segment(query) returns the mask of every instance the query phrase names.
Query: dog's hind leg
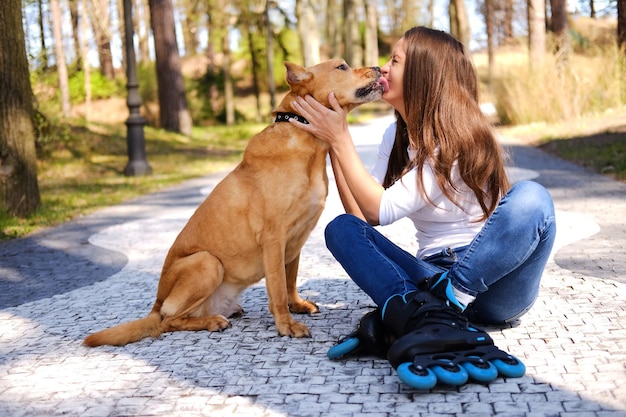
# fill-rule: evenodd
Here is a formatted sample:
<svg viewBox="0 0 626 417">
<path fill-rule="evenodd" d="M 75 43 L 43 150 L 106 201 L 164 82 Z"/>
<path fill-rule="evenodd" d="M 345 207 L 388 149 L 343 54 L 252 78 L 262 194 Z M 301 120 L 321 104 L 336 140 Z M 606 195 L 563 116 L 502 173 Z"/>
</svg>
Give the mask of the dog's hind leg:
<svg viewBox="0 0 626 417">
<path fill-rule="evenodd" d="M 221 284 L 224 276 L 224 269 L 219 259 L 208 252 L 197 252 L 175 262 L 168 273 L 176 274 L 175 282 L 168 295 L 163 302 L 160 311 L 163 318 L 162 327 L 164 332 L 180 330 L 194 331 L 199 330 L 219 331 L 231 326 L 227 318 L 219 314 L 202 317 L 203 311 L 208 311 L 205 304 L 211 296 Z"/>
<path fill-rule="evenodd" d="M 289 308 L 291 312 L 295 313 L 308 314 L 319 313 L 319 309 L 315 303 L 301 298 L 297 290 L 297 275 L 299 267 L 299 263 L 300 255 L 298 254 L 294 260 L 285 266 L 288 301 Z"/>
</svg>

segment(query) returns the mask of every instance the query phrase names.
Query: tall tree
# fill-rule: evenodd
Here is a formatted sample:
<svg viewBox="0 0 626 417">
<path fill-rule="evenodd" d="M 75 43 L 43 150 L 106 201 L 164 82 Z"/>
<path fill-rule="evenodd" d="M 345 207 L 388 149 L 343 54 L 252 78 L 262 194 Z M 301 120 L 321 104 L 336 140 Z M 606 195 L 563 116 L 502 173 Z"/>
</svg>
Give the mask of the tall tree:
<svg viewBox="0 0 626 417">
<path fill-rule="evenodd" d="M 546 37 L 545 32 L 545 0 L 527 0 L 528 26 L 528 39 L 529 61 L 531 65 L 540 64 L 543 62 L 545 55 L 545 41 Z"/>
<path fill-rule="evenodd" d="M 358 19 L 357 19 L 359 0 L 344 0 L 343 11 L 343 20 L 344 24 L 343 31 L 343 39 L 344 49 L 343 56 L 348 64 L 354 67 L 362 66 L 362 51 Z"/>
<path fill-rule="evenodd" d="M 90 0 L 93 6 L 89 8 L 90 13 L 89 16 L 92 23 L 97 47 L 100 64 L 100 70 L 103 75 L 110 79 L 115 78 L 115 70 L 113 64 L 111 48 L 111 32 L 109 7 L 108 0 Z"/>
<path fill-rule="evenodd" d="M 77 71 L 81 69 L 81 60 L 82 58 L 80 49 L 81 42 L 79 36 L 79 29 L 78 27 L 79 23 L 78 0 L 68 0 L 69 10 L 70 10 L 72 33 L 74 54 L 76 67 Z"/>
<path fill-rule="evenodd" d="M 149 40 L 150 26 L 150 15 L 149 11 L 148 0 L 134 0 L 133 24 L 136 30 L 138 37 L 138 61 L 145 65 L 151 61 L 150 54 Z"/>
<path fill-rule="evenodd" d="M 198 36 L 198 32 L 201 13 L 200 0 L 183 0 L 181 7 L 181 12 L 184 17 L 181 22 L 184 46 L 185 51 L 185 55 L 190 56 L 196 55 L 199 47 Z"/>
<path fill-rule="evenodd" d="M 513 32 L 514 3 L 514 0 L 504 0 L 504 11 L 503 34 L 503 43 L 512 40 L 514 35 Z"/>
<path fill-rule="evenodd" d="M 273 67 L 274 59 L 274 36 L 272 23 L 269 17 L 270 2 L 266 0 L 263 15 L 263 21 L 265 29 L 266 39 L 266 58 L 268 90 L 270 99 L 270 108 L 274 109 L 276 105 L 276 87 L 274 77 L 274 71 Z"/>
<path fill-rule="evenodd" d="M 555 40 L 554 52 L 556 57 L 557 67 L 561 71 L 567 68 L 569 64 L 569 58 L 571 46 L 569 31 L 569 27 L 567 9 L 567 0 L 550 0 L 551 8 L 551 25 Z"/>
<path fill-rule="evenodd" d="M 308 67 L 320 63 L 320 36 L 317 21 L 317 16 L 321 8 L 318 0 L 296 0 L 296 9 L 297 28 L 300 38 L 302 49 L 304 67 Z"/>
<path fill-rule="evenodd" d="M 59 0 L 50 0 L 50 5 L 52 13 L 53 23 L 53 33 L 55 41 L 55 51 L 57 71 L 59 79 L 59 86 L 61 94 L 62 113 L 65 118 L 69 118 L 71 110 L 69 87 L 69 81 L 62 36 L 62 14 L 60 9 Z"/>
<path fill-rule="evenodd" d="M 224 78 L 224 103 L 226 120 L 226 124 L 230 126 L 234 125 L 235 121 L 234 87 L 234 84 L 231 70 L 232 64 L 232 57 L 230 45 L 230 31 L 228 27 L 224 33 L 222 39 L 222 50 L 223 54 L 222 71 Z"/>
<path fill-rule="evenodd" d="M 378 46 L 378 25 L 377 0 L 364 0 L 365 8 L 365 36 L 364 34 L 365 53 L 364 66 L 378 66 L 378 57 L 379 53 Z"/>
<path fill-rule="evenodd" d="M 37 0 L 38 10 L 38 22 L 40 33 L 40 45 L 41 51 L 40 50 L 41 69 L 48 69 L 48 56 L 45 31 L 44 20 L 43 5 L 42 7 L 43 0 Z"/>
<path fill-rule="evenodd" d="M 181 71 L 180 56 L 176 40 L 175 25 L 172 0 L 150 0 L 149 2 L 156 61 L 156 67 L 160 113 L 160 124 L 162 128 L 188 135 L 191 134 L 192 124 L 191 116 L 188 107 L 183 77 Z"/>
<path fill-rule="evenodd" d="M 82 41 L 79 46 L 82 64 L 82 69 L 84 77 L 85 101 L 85 119 L 90 121 L 91 115 L 91 99 L 92 95 L 91 82 L 91 68 L 88 59 L 88 51 L 87 36 L 88 26 L 87 15 L 88 17 L 87 8 L 87 0 L 80 0 L 83 13 L 80 19 L 80 24 L 78 29 L 80 33 L 79 39 Z"/>
<path fill-rule="evenodd" d="M 342 37 L 341 22 L 340 16 L 342 16 L 340 0 L 327 0 L 326 13 L 326 17 L 325 34 L 327 50 L 326 53 L 327 58 L 336 58 L 343 55 L 341 41 Z"/>
<path fill-rule="evenodd" d="M 494 41 L 494 0 L 485 0 L 485 25 L 487 36 L 488 64 L 488 90 L 491 94 L 493 82 L 493 72 L 495 57 L 494 48 L 495 50 Z"/>
<path fill-rule="evenodd" d="M 471 29 L 467 10 L 465 0 L 450 0 L 449 5 L 450 29 L 450 34 L 468 47 L 471 39 Z"/>
<path fill-rule="evenodd" d="M 416 25 L 416 22 L 419 18 L 419 11 L 422 6 L 422 0 L 401 0 L 400 5 L 400 11 L 399 15 L 400 19 L 400 25 L 403 33 L 407 30 Z"/>
<path fill-rule="evenodd" d="M 618 46 L 623 58 L 626 59 L 626 1 L 622 0 L 618 0 L 617 5 L 617 13 L 618 17 L 617 28 L 617 32 Z"/>
<path fill-rule="evenodd" d="M 22 0 L 3 0 L 3 9 L 0 13 L 0 51 L 0 121 L 0 210 L 19 216 L 28 216 L 40 205 L 40 199 L 36 169 L 35 134 L 33 124 L 33 95 L 30 83 L 22 19 Z"/>
</svg>

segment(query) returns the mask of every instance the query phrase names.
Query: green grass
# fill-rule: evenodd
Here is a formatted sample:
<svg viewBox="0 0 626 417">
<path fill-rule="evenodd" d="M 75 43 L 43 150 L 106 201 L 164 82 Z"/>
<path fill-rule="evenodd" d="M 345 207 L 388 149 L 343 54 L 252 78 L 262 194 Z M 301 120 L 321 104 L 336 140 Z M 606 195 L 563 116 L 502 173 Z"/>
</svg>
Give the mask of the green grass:
<svg viewBox="0 0 626 417">
<path fill-rule="evenodd" d="M 561 139 L 556 139 L 547 141 L 540 146 L 543 150 L 569 161 L 620 181 L 626 182 L 626 131 L 622 132 L 608 132 L 601 133 L 585 136 Z"/>
<path fill-rule="evenodd" d="M 0 240 L 21 237 L 45 227 L 54 226 L 80 215 L 85 215 L 99 208 L 125 201 L 137 196 L 169 187 L 188 179 L 232 168 L 239 160 L 250 137 L 262 129 L 263 125 L 247 124 L 232 127 L 218 126 L 194 129 L 192 136 L 188 137 L 148 127 L 144 128 L 148 161 L 153 171 L 152 175 L 139 177 L 127 177 L 122 174 L 127 163 L 126 126 L 91 125 L 87 126 L 72 124 L 64 127 L 53 126 L 38 143 L 39 162 L 38 167 L 38 179 L 42 203 L 36 213 L 27 218 L 18 218 L 0 212 Z"/>
</svg>

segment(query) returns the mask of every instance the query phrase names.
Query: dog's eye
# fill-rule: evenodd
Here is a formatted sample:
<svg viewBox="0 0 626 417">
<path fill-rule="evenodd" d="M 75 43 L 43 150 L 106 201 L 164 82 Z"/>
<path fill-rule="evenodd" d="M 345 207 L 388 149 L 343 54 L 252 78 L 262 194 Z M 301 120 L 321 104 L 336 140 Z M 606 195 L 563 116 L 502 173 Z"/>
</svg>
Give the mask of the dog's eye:
<svg viewBox="0 0 626 417">
<path fill-rule="evenodd" d="M 340 65 L 336 68 L 343 71 L 350 69 L 349 68 L 349 67 L 346 63 Z"/>
</svg>

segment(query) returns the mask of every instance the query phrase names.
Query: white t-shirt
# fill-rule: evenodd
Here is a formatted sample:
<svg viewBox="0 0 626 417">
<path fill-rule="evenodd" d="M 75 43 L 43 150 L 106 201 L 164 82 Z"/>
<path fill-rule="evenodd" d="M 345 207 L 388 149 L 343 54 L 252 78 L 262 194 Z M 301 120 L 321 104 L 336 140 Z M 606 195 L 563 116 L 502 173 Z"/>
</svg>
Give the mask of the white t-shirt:
<svg viewBox="0 0 626 417">
<path fill-rule="evenodd" d="M 426 164 L 422 171 L 424 187 L 426 193 L 435 206 L 420 196 L 417 185 L 417 169 L 411 170 L 383 192 L 379 212 L 379 225 L 387 225 L 407 216 L 412 220 L 417 231 L 416 236 L 418 244 L 417 258 L 422 258 L 435 254 L 446 248 L 454 248 L 464 246 L 470 243 L 483 226 L 484 221 L 477 222 L 483 215 L 482 210 L 473 192 L 465 184 L 460 177 L 457 164 L 453 166 L 452 178 L 461 193 L 458 199 L 464 209 L 459 207 L 446 197 L 437 184 L 431 166 Z M 376 180 L 382 184 L 386 173 L 390 154 L 394 143 L 396 125 L 394 121 L 385 131 L 379 148 L 377 161 L 371 173 Z"/>
</svg>

